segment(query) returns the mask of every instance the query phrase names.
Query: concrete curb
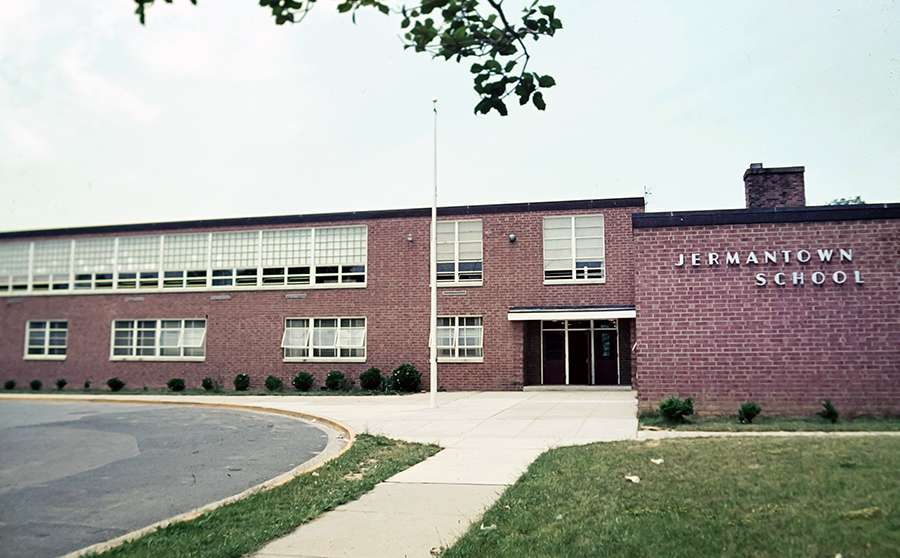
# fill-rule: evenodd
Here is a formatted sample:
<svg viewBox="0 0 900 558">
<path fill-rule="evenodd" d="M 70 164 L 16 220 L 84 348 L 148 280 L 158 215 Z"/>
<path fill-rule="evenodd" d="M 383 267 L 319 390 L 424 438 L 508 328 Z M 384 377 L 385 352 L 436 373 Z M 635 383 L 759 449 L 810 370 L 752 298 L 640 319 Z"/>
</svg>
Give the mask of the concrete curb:
<svg viewBox="0 0 900 558">
<path fill-rule="evenodd" d="M 80 549 L 64 555 L 59 558 L 79 558 L 86 555 L 100 553 L 172 524 L 193 519 L 207 512 L 242 499 L 253 494 L 274 488 L 288 482 L 299 475 L 312 471 L 341 455 L 352 447 L 355 440 L 355 434 L 351 428 L 331 419 L 298 412 L 257 406 L 195 402 L 173 402 L 157 400 L 129 400 L 116 397 L 72 396 L 61 395 L 54 397 L 4 394 L 0 394 L 0 400 L 39 401 L 61 402 L 72 401 L 99 403 L 115 403 L 173 405 L 231 409 L 267 414 L 277 414 L 286 416 L 322 427 L 328 436 L 328 441 L 325 449 L 312 459 L 291 470 L 232 496 L 205 505 L 109 540 Z"/>
</svg>

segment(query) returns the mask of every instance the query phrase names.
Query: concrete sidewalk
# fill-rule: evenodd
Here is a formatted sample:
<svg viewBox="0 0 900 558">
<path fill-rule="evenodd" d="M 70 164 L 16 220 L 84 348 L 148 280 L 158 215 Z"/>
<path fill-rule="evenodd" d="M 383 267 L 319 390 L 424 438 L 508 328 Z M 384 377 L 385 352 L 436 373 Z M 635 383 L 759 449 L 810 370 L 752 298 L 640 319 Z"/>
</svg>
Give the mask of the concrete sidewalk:
<svg viewBox="0 0 900 558">
<path fill-rule="evenodd" d="M 343 422 L 358 432 L 364 431 L 410 441 L 438 443 L 446 448 L 435 456 L 391 478 L 360 499 L 343 506 L 269 544 L 253 555 L 258 558 L 427 557 L 440 548 L 451 545 L 544 450 L 559 446 L 637 437 L 636 400 L 633 392 L 587 392 L 439 393 L 438 409 L 430 409 L 428 393 L 396 398 L 302 398 L 302 412 L 324 416 Z M 295 400 L 284 399 L 292 408 Z"/>
<path fill-rule="evenodd" d="M 357 558 L 430 557 L 432 551 L 452 544 L 543 451 L 557 446 L 637 438 L 636 397 L 633 391 L 532 391 L 524 392 L 439 392 L 437 409 L 430 406 L 430 395 L 334 397 L 213 396 L 63 395 L 58 398 L 235 405 L 291 411 L 328 418 L 348 426 L 357 433 L 367 432 L 404 440 L 439 444 L 445 449 L 433 457 L 385 481 L 368 494 L 329 513 L 260 549 L 254 556 L 260 558 L 290 557 L 297 558 Z M 50 393 L 39 396 L 45 399 L 56 399 Z"/>
</svg>

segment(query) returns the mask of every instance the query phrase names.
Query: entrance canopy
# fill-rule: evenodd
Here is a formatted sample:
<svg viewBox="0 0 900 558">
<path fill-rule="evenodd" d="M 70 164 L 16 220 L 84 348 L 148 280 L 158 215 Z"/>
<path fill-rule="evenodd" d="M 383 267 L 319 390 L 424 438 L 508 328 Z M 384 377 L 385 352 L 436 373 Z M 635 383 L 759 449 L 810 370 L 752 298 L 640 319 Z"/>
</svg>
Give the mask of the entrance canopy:
<svg viewBox="0 0 900 558">
<path fill-rule="evenodd" d="M 508 321 L 574 320 L 603 319 L 613 319 L 636 318 L 635 306 L 607 306 L 585 307 L 520 307 L 510 308 L 508 312 Z"/>
</svg>

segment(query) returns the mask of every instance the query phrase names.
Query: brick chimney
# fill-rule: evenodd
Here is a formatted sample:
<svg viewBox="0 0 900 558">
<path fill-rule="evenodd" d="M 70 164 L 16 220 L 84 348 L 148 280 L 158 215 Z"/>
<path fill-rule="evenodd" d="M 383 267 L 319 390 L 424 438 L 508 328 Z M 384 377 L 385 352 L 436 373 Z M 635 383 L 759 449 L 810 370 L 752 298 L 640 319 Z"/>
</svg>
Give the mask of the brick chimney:
<svg viewBox="0 0 900 558">
<path fill-rule="evenodd" d="M 793 207 L 805 206 L 804 166 L 793 167 L 763 168 L 761 163 L 754 163 L 744 172 L 746 208 Z"/>
</svg>

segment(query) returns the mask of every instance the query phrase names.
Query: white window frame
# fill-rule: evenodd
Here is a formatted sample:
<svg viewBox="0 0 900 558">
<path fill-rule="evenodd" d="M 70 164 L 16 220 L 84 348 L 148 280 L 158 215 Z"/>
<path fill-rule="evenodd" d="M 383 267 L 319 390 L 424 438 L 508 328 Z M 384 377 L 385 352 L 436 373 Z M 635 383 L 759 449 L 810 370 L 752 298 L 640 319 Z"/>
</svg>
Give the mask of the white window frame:
<svg viewBox="0 0 900 558">
<path fill-rule="evenodd" d="M 65 360 L 67 355 L 68 331 L 68 325 L 67 320 L 32 320 L 27 322 L 25 335 L 24 360 Z M 31 332 L 43 332 L 43 340 L 40 345 L 31 343 Z M 62 336 L 55 336 L 56 339 L 62 339 L 62 345 L 51 343 L 51 332 L 63 332 Z M 41 349 L 41 353 L 31 353 L 31 351 Z M 51 350 L 57 351 L 62 350 L 62 353 L 50 353 Z M 61 323 L 63 327 L 58 327 Z M 42 323 L 41 327 L 37 326 Z"/>
<path fill-rule="evenodd" d="M 281 344 L 284 362 L 365 362 L 367 357 L 367 321 L 365 317 L 358 316 L 354 317 L 289 317 L 284 320 L 284 329 Z M 315 354 L 333 350 L 335 355 L 322 356 Z M 292 321 L 305 321 L 307 325 L 291 324 Z M 334 327 L 322 323 L 334 321 Z M 353 322 L 361 320 L 363 325 L 354 325 Z M 299 351 L 300 355 L 288 353 L 289 351 Z"/>
<path fill-rule="evenodd" d="M 438 270 L 441 265 L 453 264 L 452 278 L 441 278 L 441 275 L 446 275 L 451 272 L 437 272 L 437 283 L 443 285 L 455 285 L 478 286 L 483 285 L 484 267 L 483 222 L 480 218 L 475 220 L 437 221 L 437 230 L 450 224 L 453 224 L 453 240 L 443 241 L 438 240 L 437 245 L 452 245 L 454 254 L 453 259 L 437 259 Z M 482 227 L 481 237 L 477 243 L 480 247 L 481 257 L 477 260 L 460 260 L 460 244 L 475 244 L 475 241 L 460 241 L 459 236 L 460 224 L 478 222 Z M 467 263 L 478 263 L 479 267 L 478 271 L 460 272 L 460 266 Z M 478 278 L 460 278 L 460 275 L 473 275 L 478 273 Z"/>
<path fill-rule="evenodd" d="M 438 362 L 483 362 L 484 354 L 484 329 L 482 316 L 440 316 L 437 322 L 438 344 L 442 341 L 441 331 L 449 331 L 449 345 L 437 345 Z M 469 330 L 476 330 L 480 331 L 479 343 L 475 345 L 464 345 L 460 348 L 460 329 Z M 480 354 L 476 356 L 460 356 L 460 349 L 467 350 L 477 350 Z M 479 324 L 461 324 L 461 320 L 475 320 L 479 320 Z M 451 320 L 450 325 L 441 325 L 442 320 Z M 440 353 L 447 350 L 451 351 L 449 355 Z"/>
<path fill-rule="evenodd" d="M 544 217 L 542 222 L 543 238 L 543 281 L 545 285 L 566 284 L 592 284 L 605 283 L 607 277 L 605 251 L 605 220 L 603 214 L 583 214 L 579 215 L 557 215 Z M 564 238 L 547 238 L 547 220 L 562 220 L 569 219 L 568 247 L 569 255 L 568 269 L 556 270 L 558 272 L 568 272 L 568 276 L 561 276 L 548 278 L 548 265 L 548 261 L 559 261 L 560 257 L 548 260 L 548 242 L 556 241 L 561 243 Z M 599 267 L 578 267 L 579 251 L 578 245 L 579 241 L 587 241 L 600 239 L 603 252 Z M 579 235 L 576 226 L 576 219 L 585 217 L 599 219 L 602 232 L 600 236 Z"/>
<path fill-rule="evenodd" d="M 110 361 L 204 361 L 206 357 L 206 337 L 208 322 L 205 318 L 164 318 L 162 319 L 119 319 L 111 321 L 110 350 Z M 117 332 L 130 332 L 130 344 L 117 344 Z M 138 342 L 143 338 L 140 332 L 153 332 L 152 344 L 142 344 Z M 203 322 L 203 327 L 186 327 L 190 321 L 194 325 L 198 322 Z M 175 341 L 163 343 L 164 338 L 171 338 L 173 333 L 176 334 Z M 117 350 L 130 350 L 131 354 L 116 354 Z M 202 349 L 202 355 L 191 354 L 194 349 Z M 179 351 L 178 355 L 164 353 L 174 349 Z M 180 322 L 179 327 L 173 327 L 175 322 Z M 130 322 L 130 326 L 119 325 Z M 137 354 L 140 349 L 144 354 Z M 151 349 L 152 354 L 145 354 Z"/>
</svg>

